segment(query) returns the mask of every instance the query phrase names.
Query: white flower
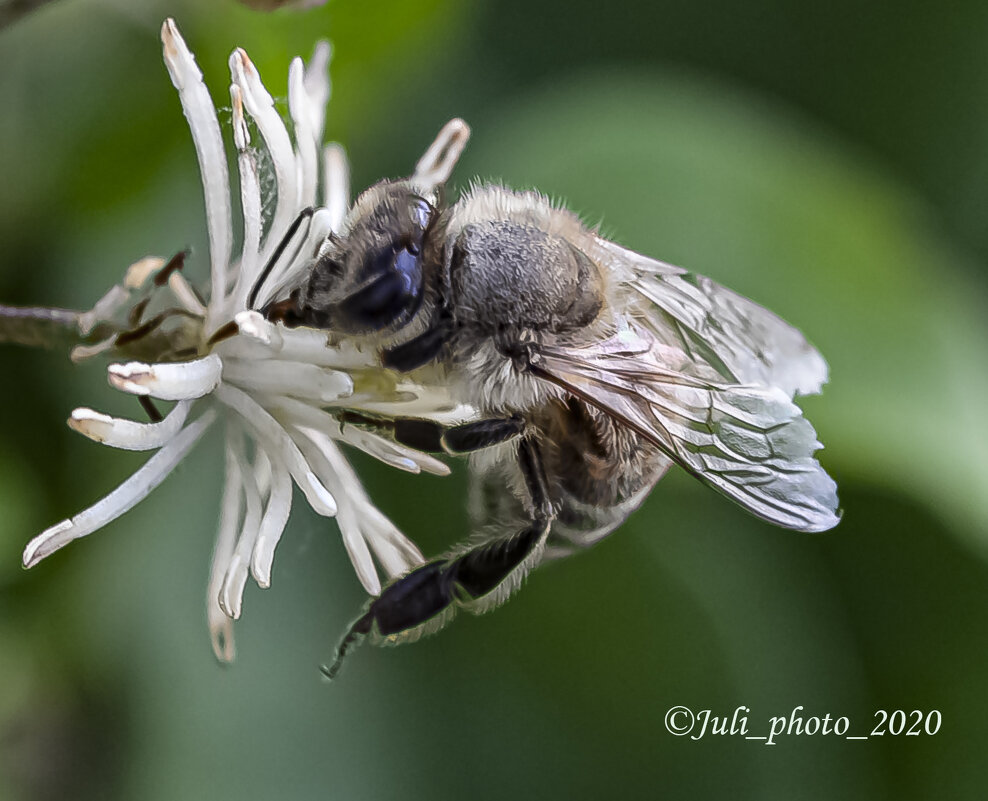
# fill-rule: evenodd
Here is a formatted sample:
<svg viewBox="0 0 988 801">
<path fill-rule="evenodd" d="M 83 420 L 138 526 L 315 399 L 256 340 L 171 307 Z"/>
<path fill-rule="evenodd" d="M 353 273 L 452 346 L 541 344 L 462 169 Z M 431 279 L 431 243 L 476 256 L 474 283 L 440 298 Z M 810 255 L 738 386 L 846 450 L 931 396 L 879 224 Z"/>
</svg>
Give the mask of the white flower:
<svg viewBox="0 0 988 801">
<path fill-rule="evenodd" d="M 371 595 L 382 590 L 374 558 L 392 578 L 423 562 L 421 554 L 370 501 L 335 441 L 340 440 L 404 471 L 448 474 L 446 464 L 364 429 L 341 426 L 332 409 L 342 406 L 383 415 L 409 415 L 447 421 L 462 419 L 470 411 L 456 407 L 441 388 L 416 386 L 376 367 L 374 356 L 348 346 L 330 347 L 324 333 L 272 324 L 247 305 L 261 272 L 304 209 L 322 203 L 276 261 L 256 300 L 258 306 L 282 297 L 298 283 L 320 242 L 343 222 L 348 203 L 347 163 L 339 145 L 320 146 L 329 92 L 329 44 L 319 44 L 308 67 L 296 58 L 289 69 L 288 104 L 294 136 L 290 135 L 246 53 L 238 49 L 230 57 L 234 141 L 237 146 L 243 245 L 239 259 L 231 258 L 234 238 L 228 169 L 217 116 L 197 66 L 171 19 L 161 28 L 165 62 L 191 128 L 204 186 L 210 256 L 210 299 L 204 303 L 171 263 L 148 258 L 130 267 L 122 284 L 114 287 L 79 322 L 85 333 L 110 324 L 111 334 L 98 345 L 75 348 L 74 360 L 141 347 L 154 355 L 153 363 L 133 362 L 108 366 L 109 382 L 115 388 L 138 396 L 153 415 L 152 398 L 176 402 L 165 418 L 148 424 L 115 418 L 81 407 L 67 421 L 74 430 L 111 447 L 158 451 L 123 484 L 85 511 L 44 531 L 29 543 L 22 558 L 28 568 L 73 540 L 86 536 L 125 513 L 155 489 L 214 423 L 225 425 L 225 484 L 207 597 L 207 618 L 216 657 L 227 662 L 233 658 L 232 621 L 239 617 L 248 570 L 261 588 L 270 585 L 273 554 L 289 517 L 294 482 L 317 514 L 337 518 L 344 543 L 361 583 Z M 263 209 L 259 157 L 266 158 L 276 181 L 273 208 Z M 261 136 L 260 148 L 251 145 L 248 118 Z M 155 303 L 166 310 L 151 316 Z"/>
</svg>

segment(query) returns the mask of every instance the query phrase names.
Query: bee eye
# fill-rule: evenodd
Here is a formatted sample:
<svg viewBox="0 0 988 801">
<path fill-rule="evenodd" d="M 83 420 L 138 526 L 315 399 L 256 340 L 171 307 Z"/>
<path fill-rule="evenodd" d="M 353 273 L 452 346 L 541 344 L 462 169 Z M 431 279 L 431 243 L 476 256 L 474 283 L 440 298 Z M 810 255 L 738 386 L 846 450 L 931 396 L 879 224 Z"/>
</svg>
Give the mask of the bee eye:
<svg viewBox="0 0 988 801">
<path fill-rule="evenodd" d="M 419 247 L 415 244 L 409 244 L 399 249 L 390 248 L 377 254 L 368 266 L 367 274 L 373 276 L 368 283 L 341 302 L 333 317 L 335 325 L 344 327 L 351 332 L 378 330 L 398 322 L 406 321 L 414 315 L 421 301 L 423 277 Z"/>
</svg>

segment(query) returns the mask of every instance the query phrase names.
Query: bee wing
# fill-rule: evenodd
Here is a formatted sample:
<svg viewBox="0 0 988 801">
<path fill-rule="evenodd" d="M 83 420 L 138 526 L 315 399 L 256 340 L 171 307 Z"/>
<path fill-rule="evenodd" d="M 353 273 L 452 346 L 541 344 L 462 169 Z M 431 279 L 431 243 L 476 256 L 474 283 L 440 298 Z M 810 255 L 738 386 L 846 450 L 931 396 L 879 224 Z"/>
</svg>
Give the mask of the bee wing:
<svg viewBox="0 0 988 801">
<path fill-rule="evenodd" d="M 680 348 L 695 361 L 702 361 L 714 369 L 726 382 L 779 387 L 789 395 L 817 393 L 827 380 L 828 368 L 821 354 L 808 343 L 800 331 L 763 307 L 705 277 L 641 255 L 598 237 L 596 241 L 607 265 L 631 291 L 650 303 L 642 324 L 661 342 Z"/>
<path fill-rule="evenodd" d="M 539 376 L 589 403 L 638 432 L 692 474 L 758 516 L 774 524 L 800 531 L 823 531 L 838 523 L 836 485 L 812 454 L 821 447 L 814 430 L 785 391 L 773 385 L 719 383 L 680 371 L 677 366 L 691 362 L 685 353 L 658 341 L 648 329 L 626 329 L 592 346 L 542 346 L 532 358 L 531 370 Z"/>
</svg>

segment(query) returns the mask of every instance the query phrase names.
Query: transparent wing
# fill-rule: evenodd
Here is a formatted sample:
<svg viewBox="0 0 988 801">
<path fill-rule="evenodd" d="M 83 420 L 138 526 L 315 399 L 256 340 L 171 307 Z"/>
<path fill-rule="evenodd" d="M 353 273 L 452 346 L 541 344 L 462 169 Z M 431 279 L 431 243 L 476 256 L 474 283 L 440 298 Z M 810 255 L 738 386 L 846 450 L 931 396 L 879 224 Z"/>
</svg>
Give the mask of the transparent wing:
<svg viewBox="0 0 988 801">
<path fill-rule="evenodd" d="M 677 348 L 658 342 L 649 330 L 623 330 L 606 341 L 583 347 L 543 346 L 533 358 L 532 369 L 535 374 L 604 411 L 659 447 L 682 467 L 756 515 L 779 526 L 801 531 L 824 531 L 838 523 L 836 485 L 812 454 L 821 447 L 814 430 L 783 388 L 755 384 L 722 384 L 678 371 L 677 366 L 691 363 L 689 357 Z"/>
<path fill-rule="evenodd" d="M 778 387 L 789 395 L 817 393 L 827 380 L 828 367 L 820 353 L 808 343 L 800 331 L 763 307 L 707 278 L 633 252 L 607 240 L 596 238 L 609 267 L 628 288 L 652 304 L 641 323 L 662 343 L 680 348 L 693 360 L 710 365 L 727 383 L 758 384 Z"/>
</svg>

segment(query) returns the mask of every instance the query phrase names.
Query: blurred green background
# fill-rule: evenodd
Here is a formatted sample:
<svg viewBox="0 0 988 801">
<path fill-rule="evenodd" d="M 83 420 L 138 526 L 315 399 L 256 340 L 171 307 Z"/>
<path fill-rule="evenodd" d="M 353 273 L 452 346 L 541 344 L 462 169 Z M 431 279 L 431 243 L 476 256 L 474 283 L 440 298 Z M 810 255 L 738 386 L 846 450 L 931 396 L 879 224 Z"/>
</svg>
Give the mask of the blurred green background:
<svg viewBox="0 0 988 801">
<path fill-rule="evenodd" d="M 970 0 L 950 4 L 866 2 L 591 0 L 335 0 L 314 12 L 261 14 L 227 0 L 164 2 L 61 0 L 0 33 L 0 301 L 87 307 L 137 258 L 195 247 L 190 273 L 206 278 L 201 192 L 190 137 L 160 56 L 159 23 L 174 15 L 219 105 L 227 105 L 227 54 L 244 45 L 274 94 L 284 96 L 287 62 L 326 36 L 336 45 L 327 135 L 348 146 L 358 189 L 385 175 L 406 174 L 443 121 L 460 114 L 475 132 L 456 181 L 490 177 L 557 196 L 626 245 L 713 277 L 773 308 L 801 327 L 831 361 L 831 386 L 803 404 L 827 447 L 820 458 L 839 483 L 845 520 L 829 534 L 799 535 L 762 524 L 679 474 L 668 476 L 622 530 L 590 552 L 539 571 L 508 606 L 483 618 L 463 616 L 439 636 L 398 650 L 360 649 L 333 686 L 321 683 L 318 670 L 364 599 L 334 528 L 298 504 L 266 592 L 249 588 L 237 632 L 238 661 L 226 670 L 214 663 L 204 625 L 203 598 L 218 509 L 221 455 L 209 440 L 149 500 L 105 530 L 25 573 L 19 555 L 30 536 L 101 497 L 143 461 L 72 435 L 62 422 L 77 404 L 132 414 L 131 403 L 107 388 L 101 366 L 74 367 L 63 354 L 0 348 L 0 800 L 12 799 L 602 798 L 871 799 L 984 798 L 988 741 L 988 321 L 988 5 Z M 789 737 L 772 748 L 736 737 L 676 738 L 664 731 L 663 716 L 675 704 L 724 715 L 747 705 L 752 733 L 767 734 L 769 718 L 803 705 L 805 715 L 848 716 L 854 734 L 871 731 L 877 710 L 941 710 L 944 725 L 934 737 Z M 447 479 L 405 476 L 356 458 L 373 498 L 429 554 L 466 535 L 463 469 Z"/>
</svg>

